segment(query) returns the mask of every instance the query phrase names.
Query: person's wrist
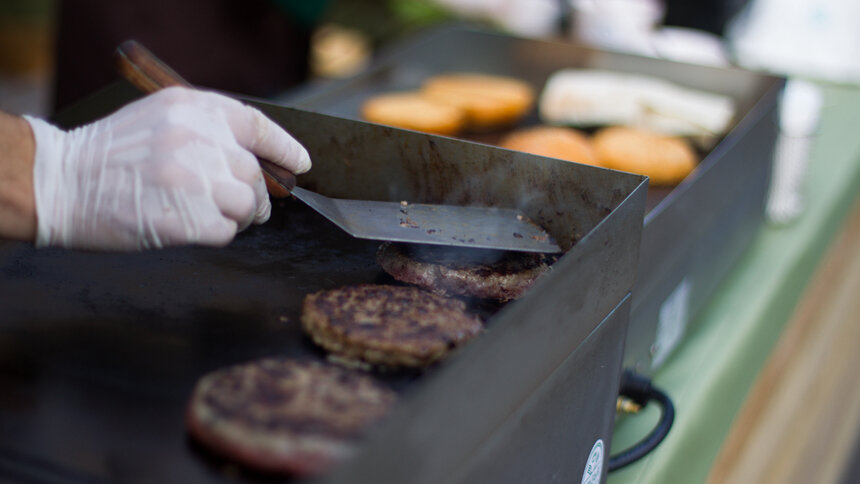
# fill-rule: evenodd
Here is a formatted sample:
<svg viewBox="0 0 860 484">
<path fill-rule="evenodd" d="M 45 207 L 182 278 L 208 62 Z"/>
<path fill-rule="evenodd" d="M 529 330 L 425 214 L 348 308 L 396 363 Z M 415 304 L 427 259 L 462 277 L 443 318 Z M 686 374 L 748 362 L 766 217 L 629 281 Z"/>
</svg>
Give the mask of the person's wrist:
<svg viewBox="0 0 860 484">
<path fill-rule="evenodd" d="M 28 122 L 22 118 L 0 112 L 0 237 L 22 240 L 34 240 L 36 235 L 37 220 L 33 178 L 33 170 L 35 155 L 35 142 L 33 133 Z"/>
</svg>

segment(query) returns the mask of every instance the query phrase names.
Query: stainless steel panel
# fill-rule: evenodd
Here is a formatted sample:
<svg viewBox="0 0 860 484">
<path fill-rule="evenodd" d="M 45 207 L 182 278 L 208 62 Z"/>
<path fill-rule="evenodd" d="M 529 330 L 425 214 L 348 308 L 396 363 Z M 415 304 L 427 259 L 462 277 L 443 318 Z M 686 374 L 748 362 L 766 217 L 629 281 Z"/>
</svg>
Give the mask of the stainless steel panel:
<svg viewBox="0 0 860 484">
<path fill-rule="evenodd" d="M 662 323 L 664 332 L 681 331 L 681 338 L 689 325 L 754 238 L 764 220 L 764 208 L 770 180 L 773 148 L 777 134 L 776 102 L 779 82 L 762 94 L 762 98 L 702 163 L 699 170 L 646 215 L 639 266 L 633 304 L 625 365 L 644 374 L 654 373 L 654 356 L 664 359 L 672 354 L 673 347 L 659 347 L 665 339 L 657 334 Z"/>
<path fill-rule="evenodd" d="M 606 468 L 612 434 L 630 302 L 629 294 L 603 321 L 582 338 L 571 352 L 542 371 L 530 371 L 523 382 L 509 380 L 511 372 L 522 373 L 518 356 L 494 350 L 489 346 L 503 347 L 492 343 L 479 350 L 486 356 L 470 362 L 457 361 L 445 369 L 445 373 L 465 373 L 473 386 L 456 386 L 469 395 L 447 395 L 451 388 L 446 381 L 429 382 L 427 389 L 439 393 L 434 400 L 410 401 L 375 437 L 358 457 L 322 483 L 364 482 L 457 483 L 523 483 L 580 482 L 592 448 L 599 439 L 605 449 L 601 483 L 605 482 L 608 472 Z M 467 389 L 496 387 L 511 395 L 511 399 L 498 399 L 498 392 L 471 391 Z M 522 334 L 507 332 L 500 336 L 515 346 Z M 546 347 L 556 346 L 547 341 Z"/>
</svg>

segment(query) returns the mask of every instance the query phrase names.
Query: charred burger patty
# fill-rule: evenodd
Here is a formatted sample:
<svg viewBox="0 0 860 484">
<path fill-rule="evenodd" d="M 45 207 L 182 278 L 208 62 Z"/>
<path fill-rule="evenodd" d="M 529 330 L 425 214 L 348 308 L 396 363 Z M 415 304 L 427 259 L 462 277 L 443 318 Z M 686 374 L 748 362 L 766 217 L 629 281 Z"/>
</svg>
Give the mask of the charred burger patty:
<svg viewBox="0 0 860 484">
<path fill-rule="evenodd" d="M 423 246 L 386 242 L 381 245 L 377 253 L 377 261 L 384 271 L 400 281 L 416 285 L 442 295 L 458 295 L 506 301 L 518 298 L 544 273 L 548 271 L 556 258 L 542 254 L 507 251 L 453 248 L 437 246 Z"/>
<path fill-rule="evenodd" d="M 301 320 L 304 329 L 316 343 L 342 359 L 389 367 L 423 367 L 438 361 L 455 348 L 474 338 L 482 331 L 483 325 L 478 316 L 468 314 L 462 301 L 446 298 L 415 287 L 406 286 L 362 284 L 317 292 L 305 297 Z"/>
<path fill-rule="evenodd" d="M 355 441 L 366 427 L 386 414 L 397 398 L 393 391 L 379 385 L 369 376 L 333 365 L 307 361 L 267 358 L 229 367 L 212 372 L 202 377 L 195 387 L 187 409 L 187 426 L 192 437 L 203 445 L 223 456 L 257 470 L 305 476 L 315 474 L 351 454 Z"/>
</svg>

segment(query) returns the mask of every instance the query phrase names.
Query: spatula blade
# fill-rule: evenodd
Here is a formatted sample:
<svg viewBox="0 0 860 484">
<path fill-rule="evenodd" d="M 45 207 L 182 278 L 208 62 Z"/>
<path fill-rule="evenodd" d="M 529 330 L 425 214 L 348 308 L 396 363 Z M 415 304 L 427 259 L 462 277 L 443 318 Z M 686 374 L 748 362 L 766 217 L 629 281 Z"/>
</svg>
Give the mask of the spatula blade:
<svg viewBox="0 0 860 484">
<path fill-rule="evenodd" d="M 555 241 L 540 227 L 530 222 L 514 209 L 487 207 L 432 205 L 414 203 L 335 199 L 296 186 L 292 191 L 293 195 L 353 236 L 366 239 L 490 249 L 550 253 L 562 252 Z"/>
</svg>

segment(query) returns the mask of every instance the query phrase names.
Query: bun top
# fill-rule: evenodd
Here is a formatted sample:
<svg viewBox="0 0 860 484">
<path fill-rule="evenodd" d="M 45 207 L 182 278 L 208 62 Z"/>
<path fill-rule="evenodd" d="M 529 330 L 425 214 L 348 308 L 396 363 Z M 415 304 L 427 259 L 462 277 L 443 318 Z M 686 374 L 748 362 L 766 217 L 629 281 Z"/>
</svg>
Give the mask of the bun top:
<svg viewBox="0 0 860 484">
<path fill-rule="evenodd" d="M 538 126 L 518 130 L 511 133 L 500 142 L 501 147 L 513 150 L 590 165 L 601 166 L 588 138 L 584 133 L 572 128 L 549 126 Z"/>
</svg>

